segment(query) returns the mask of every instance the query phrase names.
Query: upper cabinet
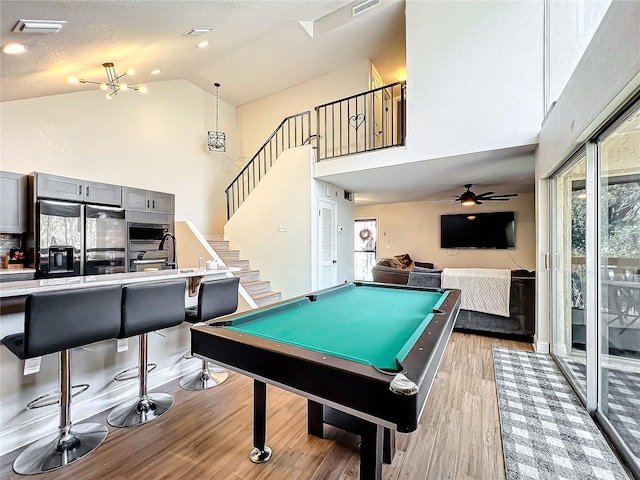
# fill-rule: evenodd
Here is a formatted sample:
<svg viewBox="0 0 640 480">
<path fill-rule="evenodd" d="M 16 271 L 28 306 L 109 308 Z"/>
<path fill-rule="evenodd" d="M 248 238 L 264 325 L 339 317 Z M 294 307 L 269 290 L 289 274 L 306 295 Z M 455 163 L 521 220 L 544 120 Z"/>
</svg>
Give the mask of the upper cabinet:
<svg viewBox="0 0 640 480">
<path fill-rule="evenodd" d="M 123 207 L 128 210 L 134 211 L 170 214 L 174 214 L 175 207 L 174 202 L 174 195 L 167 193 L 151 191 L 127 187 L 122 187 L 123 203 Z"/>
<path fill-rule="evenodd" d="M 42 173 L 36 173 L 35 186 L 36 197 L 69 200 L 105 205 L 118 206 L 122 206 L 122 188 L 121 186 L 83 180 Z"/>
<path fill-rule="evenodd" d="M 104 205 L 122 206 L 122 187 L 120 186 L 96 182 L 84 181 L 84 201 L 90 203 L 96 203 Z"/>
<path fill-rule="evenodd" d="M 0 233 L 23 233 L 27 231 L 26 199 L 27 185 L 27 175 L 5 172 L 0 172 Z"/>
</svg>

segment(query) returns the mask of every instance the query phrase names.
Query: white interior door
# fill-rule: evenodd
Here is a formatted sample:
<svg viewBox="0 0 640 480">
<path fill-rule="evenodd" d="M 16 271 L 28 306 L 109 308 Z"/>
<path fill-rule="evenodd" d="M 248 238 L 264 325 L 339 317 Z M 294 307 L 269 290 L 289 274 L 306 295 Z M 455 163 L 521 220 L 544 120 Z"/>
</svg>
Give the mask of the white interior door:
<svg viewBox="0 0 640 480">
<path fill-rule="evenodd" d="M 323 198 L 318 198 L 318 226 L 317 230 L 319 238 L 317 243 L 318 247 L 318 289 L 324 289 L 336 285 L 337 281 L 337 240 L 336 217 L 336 203 Z"/>
</svg>

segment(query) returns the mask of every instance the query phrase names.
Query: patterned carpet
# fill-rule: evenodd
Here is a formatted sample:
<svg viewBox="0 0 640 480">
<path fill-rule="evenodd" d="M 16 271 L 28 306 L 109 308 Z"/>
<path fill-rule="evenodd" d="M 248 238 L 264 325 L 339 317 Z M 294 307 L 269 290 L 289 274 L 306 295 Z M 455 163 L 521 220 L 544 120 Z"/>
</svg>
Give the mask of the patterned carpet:
<svg viewBox="0 0 640 480">
<path fill-rule="evenodd" d="M 507 479 L 574 480 L 628 480 L 629 478 L 591 417 L 583 406 L 550 356 L 523 351 L 494 347 L 493 352 Z"/>
<path fill-rule="evenodd" d="M 640 458 L 640 374 L 621 370 L 602 367 L 609 382 L 602 382 L 608 384 L 608 405 L 609 409 L 606 415 L 620 436 L 636 456 Z M 586 385 L 586 367 L 583 361 L 571 358 L 561 359 L 567 364 L 576 378 L 582 385 Z"/>
</svg>

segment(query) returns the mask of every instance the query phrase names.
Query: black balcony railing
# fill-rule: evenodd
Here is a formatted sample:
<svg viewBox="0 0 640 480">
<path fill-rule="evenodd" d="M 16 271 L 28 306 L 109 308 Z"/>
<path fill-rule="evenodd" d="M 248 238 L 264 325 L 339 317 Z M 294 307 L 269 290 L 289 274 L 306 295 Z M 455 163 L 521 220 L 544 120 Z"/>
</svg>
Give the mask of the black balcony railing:
<svg viewBox="0 0 640 480">
<path fill-rule="evenodd" d="M 404 145 L 406 112 L 405 93 L 405 82 L 398 82 L 315 107 L 317 120 L 316 155 L 318 161 L 346 155 Z"/>
<path fill-rule="evenodd" d="M 240 172 L 225 190 L 227 205 L 227 220 L 231 217 L 252 191 L 284 150 L 301 146 L 309 143 L 311 139 L 311 120 L 310 112 L 306 111 L 285 118 L 274 131 L 258 151 Z"/>
</svg>

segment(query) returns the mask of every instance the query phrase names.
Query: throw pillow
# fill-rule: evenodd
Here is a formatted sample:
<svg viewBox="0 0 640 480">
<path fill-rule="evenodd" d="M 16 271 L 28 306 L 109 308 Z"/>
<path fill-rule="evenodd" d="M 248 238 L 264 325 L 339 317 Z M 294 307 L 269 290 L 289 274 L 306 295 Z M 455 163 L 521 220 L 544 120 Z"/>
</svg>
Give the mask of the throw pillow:
<svg viewBox="0 0 640 480">
<path fill-rule="evenodd" d="M 403 254 L 401 255 L 396 255 L 395 258 L 399 261 L 402 266 L 400 268 L 407 270 L 409 270 L 414 267 L 414 263 L 409 254 Z"/>
</svg>

